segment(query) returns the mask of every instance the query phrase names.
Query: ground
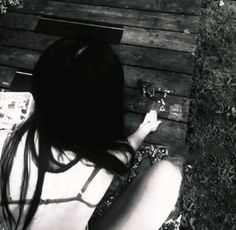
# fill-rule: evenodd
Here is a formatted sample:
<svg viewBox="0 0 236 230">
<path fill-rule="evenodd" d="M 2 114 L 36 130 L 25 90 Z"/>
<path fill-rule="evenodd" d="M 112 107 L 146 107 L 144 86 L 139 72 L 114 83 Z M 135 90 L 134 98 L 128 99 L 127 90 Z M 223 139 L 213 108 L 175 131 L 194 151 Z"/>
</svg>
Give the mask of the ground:
<svg viewBox="0 0 236 230">
<path fill-rule="evenodd" d="M 235 25 L 236 9 L 231 1 L 216 1 L 208 0 L 202 2 L 203 10 L 200 33 L 196 55 L 195 72 L 195 78 L 193 83 L 192 96 L 191 113 L 188 136 L 187 142 L 192 145 L 191 153 L 200 157 L 193 165 L 192 170 L 185 173 L 183 185 L 183 205 L 182 209 L 183 215 L 181 229 L 221 229 L 227 230 L 236 229 L 235 203 L 236 179 L 236 115 L 235 111 L 236 105 L 236 76 L 234 71 L 236 51 L 236 29 Z"/>
</svg>

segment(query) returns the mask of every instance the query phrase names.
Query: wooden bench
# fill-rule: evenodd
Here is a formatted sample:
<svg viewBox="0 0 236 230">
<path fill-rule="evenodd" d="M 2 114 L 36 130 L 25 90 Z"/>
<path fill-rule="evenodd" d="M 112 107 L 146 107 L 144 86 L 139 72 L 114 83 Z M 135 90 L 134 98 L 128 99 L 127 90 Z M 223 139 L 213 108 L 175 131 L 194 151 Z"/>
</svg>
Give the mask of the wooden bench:
<svg viewBox="0 0 236 230">
<path fill-rule="evenodd" d="M 151 109 L 154 103 L 159 109 L 162 104 L 165 110 L 159 113 L 159 118 L 163 121 L 159 130 L 148 137 L 145 142 L 165 146 L 185 143 L 190 102 L 192 79 L 194 72 L 194 55 L 199 26 L 200 4 L 198 0 L 189 1 L 183 0 L 140 0 L 130 1 L 120 0 L 116 1 L 104 0 L 59 0 L 55 1 L 25 0 L 22 9 L 11 8 L 6 15 L 0 17 L 0 87 L 4 90 L 25 90 L 24 85 L 32 76 L 22 73 L 30 73 L 41 52 L 59 37 L 34 32 L 40 18 L 55 20 L 71 21 L 75 22 L 82 21 L 93 21 L 97 23 L 109 23 L 122 25 L 124 29 L 120 44 L 114 44 L 113 47 L 121 59 L 125 74 L 125 93 L 126 97 L 125 104 L 126 112 L 125 117 L 127 130 L 127 134 L 133 132 L 143 119 L 145 113 Z M 153 97 L 144 96 L 138 82 L 148 83 L 155 92 Z"/>
</svg>

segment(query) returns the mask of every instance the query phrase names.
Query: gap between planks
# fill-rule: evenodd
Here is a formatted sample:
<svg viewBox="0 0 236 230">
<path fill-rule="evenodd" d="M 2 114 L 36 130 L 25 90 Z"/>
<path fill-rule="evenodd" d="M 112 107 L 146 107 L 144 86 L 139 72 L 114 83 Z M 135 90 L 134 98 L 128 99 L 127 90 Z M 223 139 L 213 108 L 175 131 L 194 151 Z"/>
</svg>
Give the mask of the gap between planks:
<svg viewBox="0 0 236 230">
<path fill-rule="evenodd" d="M 152 11 L 171 13 L 181 14 L 200 15 L 201 4 L 199 0 L 185 1 L 187 0 L 158 0 L 160 1 L 152 0 L 145 0 L 147 1 L 139 0 L 132 1 L 122 0 L 117 1 L 105 0 L 57 0 L 55 1 L 85 4 L 100 6 L 109 6 L 118 8 L 133 9 Z M 51 0 L 54 1 L 56 0 Z"/>
</svg>

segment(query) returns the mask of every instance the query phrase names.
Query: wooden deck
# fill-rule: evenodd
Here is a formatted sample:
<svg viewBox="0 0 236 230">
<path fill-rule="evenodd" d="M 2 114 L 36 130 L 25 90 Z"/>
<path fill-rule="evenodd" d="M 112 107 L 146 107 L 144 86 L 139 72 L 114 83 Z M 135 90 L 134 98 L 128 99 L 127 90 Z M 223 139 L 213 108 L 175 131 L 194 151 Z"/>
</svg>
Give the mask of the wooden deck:
<svg viewBox="0 0 236 230">
<path fill-rule="evenodd" d="M 185 142 L 187 127 L 192 79 L 194 72 L 194 53 L 196 46 L 196 40 L 198 35 L 199 23 L 200 4 L 198 0 L 187 1 L 183 0 L 137 0 L 133 1 L 117 0 L 59 0 L 55 1 L 25 0 L 22 9 L 11 8 L 6 15 L 0 17 L 0 87 L 4 90 L 25 90 L 24 84 L 33 76 L 23 76 L 15 73 L 18 71 L 31 72 L 34 65 L 42 51 L 50 44 L 57 39 L 57 37 L 34 32 L 40 17 L 75 21 L 79 20 L 118 24 L 124 26 L 124 32 L 120 44 L 112 45 L 119 56 L 124 67 L 126 100 L 125 99 L 127 133 L 134 131 L 142 120 L 145 113 L 155 104 L 155 108 L 160 109 L 161 103 L 165 109 L 159 115 L 163 122 L 159 130 L 148 137 L 146 142 L 166 146 Z M 137 82 L 141 81 L 149 83 L 151 88 L 156 90 L 154 97 L 144 96 Z"/>
</svg>

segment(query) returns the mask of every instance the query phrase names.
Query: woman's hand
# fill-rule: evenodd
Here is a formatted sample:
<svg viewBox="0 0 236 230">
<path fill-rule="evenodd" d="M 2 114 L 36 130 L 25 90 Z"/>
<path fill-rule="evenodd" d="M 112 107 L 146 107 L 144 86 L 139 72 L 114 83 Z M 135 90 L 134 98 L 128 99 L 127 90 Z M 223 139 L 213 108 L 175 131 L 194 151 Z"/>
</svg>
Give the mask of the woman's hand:
<svg viewBox="0 0 236 230">
<path fill-rule="evenodd" d="M 127 138 L 128 141 L 130 145 L 134 150 L 135 151 L 138 149 L 146 137 L 150 132 L 152 132 L 156 131 L 156 130 L 161 123 L 161 121 L 157 119 L 157 112 L 154 110 L 150 110 L 146 115 L 143 122 L 142 123 L 136 131 Z"/>
<path fill-rule="evenodd" d="M 154 110 L 150 110 L 145 116 L 144 120 L 140 126 L 141 127 L 145 127 L 145 130 L 146 128 L 148 132 L 152 132 L 156 131 L 156 130 L 161 123 L 161 121 L 157 119 L 157 112 Z"/>
</svg>

